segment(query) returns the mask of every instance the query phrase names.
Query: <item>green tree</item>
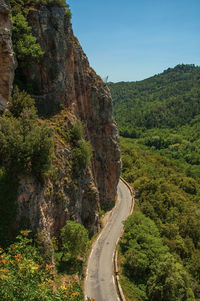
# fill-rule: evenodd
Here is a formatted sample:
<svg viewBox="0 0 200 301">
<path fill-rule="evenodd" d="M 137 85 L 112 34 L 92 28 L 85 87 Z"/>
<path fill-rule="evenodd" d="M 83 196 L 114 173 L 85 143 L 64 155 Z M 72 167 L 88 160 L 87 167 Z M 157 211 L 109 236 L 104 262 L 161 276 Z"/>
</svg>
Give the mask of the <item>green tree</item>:
<svg viewBox="0 0 200 301">
<path fill-rule="evenodd" d="M 144 216 L 141 212 L 137 212 L 130 216 L 124 223 L 125 227 L 125 231 L 120 244 L 123 252 L 125 261 L 124 262 L 125 269 L 127 274 L 134 278 L 135 277 L 142 280 L 149 276 L 153 267 L 157 266 L 158 262 L 162 261 L 163 257 L 168 253 L 168 248 L 164 247 L 158 230 L 154 222 L 148 218 Z"/>
<path fill-rule="evenodd" d="M 32 112 L 33 118 L 36 118 L 35 100 L 28 94 L 24 91 L 20 91 L 18 87 L 16 86 L 14 89 L 13 96 L 9 104 L 9 109 L 13 116 L 17 118 L 19 118 L 24 110 L 31 110 Z"/>
<path fill-rule="evenodd" d="M 18 88 L 16 88 L 14 94 L 10 107 L 11 114 L 8 112 L 3 115 L 0 119 L 0 164 L 9 170 L 18 174 L 22 172 L 35 175 L 40 181 L 50 168 L 53 155 L 53 143 L 52 130 L 43 123 L 42 125 L 37 124 L 36 115 L 36 111 L 33 99 L 25 92 L 19 92 Z"/>
<path fill-rule="evenodd" d="M 30 60 L 34 60 L 38 61 L 40 57 L 44 54 L 39 43 L 37 43 L 37 39 L 32 35 L 32 29 L 28 24 L 28 22 L 26 18 L 23 14 L 19 13 L 17 15 L 12 17 L 13 29 L 13 47 L 18 59 L 24 61 Z"/>
<path fill-rule="evenodd" d="M 173 256 L 169 256 L 158 265 L 154 274 L 149 279 L 147 285 L 147 294 L 150 301 L 193 301 L 195 300 L 193 292 L 190 285 L 190 281 L 187 273 L 179 263 L 175 262 Z"/>
<path fill-rule="evenodd" d="M 89 241 L 88 232 L 83 225 L 80 224 L 73 221 L 68 220 L 65 225 L 61 230 L 62 245 L 62 249 L 64 257 L 66 260 L 70 259 L 75 260 L 79 258 L 79 257 L 84 258 L 85 254 L 87 250 Z"/>
</svg>

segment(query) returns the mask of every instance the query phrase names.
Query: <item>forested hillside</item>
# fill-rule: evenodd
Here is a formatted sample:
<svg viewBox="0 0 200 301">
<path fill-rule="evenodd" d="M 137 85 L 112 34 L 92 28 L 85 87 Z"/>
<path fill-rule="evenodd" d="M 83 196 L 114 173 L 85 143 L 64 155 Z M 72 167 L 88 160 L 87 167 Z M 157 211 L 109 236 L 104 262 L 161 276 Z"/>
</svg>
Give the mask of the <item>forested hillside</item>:
<svg viewBox="0 0 200 301">
<path fill-rule="evenodd" d="M 137 190 L 137 197 L 134 212 L 125 223 L 125 232 L 120 245 L 123 256 L 122 263 L 123 275 L 122 280 L 123 289 L 130 300 L 135 300 L 139 301 L 150 300 L 156 301 L 199 300 L 200 296 L 200 268 L 199 264 L 200 252 L 200 178 L 188 176 L 182 168 L 178 167 L 176 163 L 162 155 L 156 154 L 153 150 L 144 149 L 135 139 L 121 138 L 123 169 L 122 176 Z M 138 217 L 138 211 L 142 213 Z"/>
<path fill-rule="evenodd" d="M 110 85 L 114 102 L 115 117 L 122 136 L 121 141 L 123 165 L 122 175 L 136 190 L 136 198 L 135 212 L 125 223 L 125 232 L 120 244 L 122 268 L 122 286 L 129 300 L 175 301 L 180 300 L 200 300 L 200 269 L 199 265 L 200 251 L 200 223 L 200 91 L 200 68 L 192 65 L 179 65 L 173 69 L 168 69 L 161 74 L 139 82 L 119 83 Z"/>
<path fill-rule="evenodd" d="M 165 70 L 162 74 L 156 75 L 148 79 L 138 82 L 128 82 L 110 83 L 109 85 L 112 95 L 114 103 L 114 115 L 120 130 L 120 134 L 126 137 L 138 137 L 143 129 L 162 128 L 174 128 L 183 125 L 188 124 L 196 115 L 200 114 L 200 67 L 196 67 L 193 65 L 179 65 L 174 68 Z"/>
<path fill-rule="evenodd" d="M 172 69 L 168 69 L 161 74 L 139 82 L 124 82 L 113 84 L 109 84 L 114 102 L 114 111 L 115 117 L 120 133 L 123 137 L 136 138 L 138 143 L 158 153 L 176 161 L 177 164 L 183 168 L 188 176 L 199 177 L 200 173 L 199 165 L 200 163 L 200 68 L 193 65 L 179 65 Z"/>
</svg>

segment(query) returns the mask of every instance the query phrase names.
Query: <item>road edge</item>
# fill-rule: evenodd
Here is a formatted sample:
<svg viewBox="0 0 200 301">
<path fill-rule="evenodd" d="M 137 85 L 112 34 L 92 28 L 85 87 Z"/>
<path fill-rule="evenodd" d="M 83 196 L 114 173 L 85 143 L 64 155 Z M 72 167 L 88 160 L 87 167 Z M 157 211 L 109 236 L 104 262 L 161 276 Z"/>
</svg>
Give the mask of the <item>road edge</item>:
<svg viewBox="0 0 200 301">
<path fill-rule="evenodd" d="M 107 225 L 109 220 L 109 218 L 116 205 L 115 203 L 115 206 L 109 211 L 105 213 L 105 215 L 108 214 L 108 218 L 106 222 L 103 226 L 104 227 L 100 228 L 100 231 L 96 233 L 96 235 L 91 245 L 90 249 L 88 253 L 86 262 L 85 263 L 86 268 L 83 273 L 84 275 L 83 285 L 84 301 L 88 301 L 89 300 L 87 294 L 86 296 L 85 287 L 85 283 L 88 276 L 88 262 L 90 258 L 90 257 L 92 254 L 94 247 L 96 243 L 99 239 L 102 234 L 102 232 Z"/>
<path fill-rule="evenodd" d="M 123 234 L 124 230 L 123 229 L 116 243 L 116 246 L 114 254 L 113 263 L 113 276 L 115 280 L 116 290 L 118 294 L 119 298 L 120 301 L 126 301 L 124 294 L 119 281 L 118 268 L 117 258 L 118 258 L 117 246 L 120 239 Z M 94 246 L 97 241 L 101 235 L 101 234 L 103 230 L 107 225 L 108 221 L 107 221 L 103 228 L 102 228 L 92 243 L 89 253 L 87 257 L 86 264 L 86 269 L 84 273 L 83 289 L 84 295 L 84 301 L 86 301 L 88 300 L 88 296 L 86 295 L 85 288 L 85 282 L 88 276 L 88 272 L 87 265 L 89 259 L 93 251 Z M 131 196 L 131 202 L 130 211 L 129 215 L 131 215 L 133 211 L 134 207 L 134 201 L 135 193 L 131 186 L 121 177 L 120 178 L 120 179 L 128 188 L 130 192 Z M 112 212 L 115 207 L 115 205 L 109 213 L 109 215 L 113 213 Z"/>
<path fill-rule="evenodd" d="M 121 301 L 126 301 L 126 299 L 123 292 L 120 282 L 119 276 L 118 261 L 118 255 L 117 246 L 120 238 L 122 237 L 124 230 L 123 230 L 116 244 L 116 247 L 114 255 L 114 274 L 115 282 L 117 290 L 120 300 Z M 131 203 L 129 216 L 130 215 L 133 213 L 134 205 L 134 203 L 135 193 L 131 186 L 121 177 L 120 178 L 120 179 L 128 188 L 130 192 L 131 196 Z"/>
</svg>

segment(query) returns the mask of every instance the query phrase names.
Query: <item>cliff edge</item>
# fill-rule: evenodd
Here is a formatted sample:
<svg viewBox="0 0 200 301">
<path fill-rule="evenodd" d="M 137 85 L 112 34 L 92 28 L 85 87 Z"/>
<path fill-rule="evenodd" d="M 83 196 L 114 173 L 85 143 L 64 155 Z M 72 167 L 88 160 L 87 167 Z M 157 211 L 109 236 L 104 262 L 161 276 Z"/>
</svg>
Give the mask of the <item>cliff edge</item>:
<svg viewBox="0 0 200 301">
<path fill-rule="evenodd" d="M 72 219 L 84 224 L 92 234 L 97 231 L 99 222 L 98 217 L 99 204 L 104 209 L 111 207 L 115 199 L 121 168 L 121 163 L 118 130 L 113 120 L 112 101 L 108 87 L 94 71 L 90 66 L 87 58 L 78 41 L 74 36 L 70 19 L 66 14 L 64 8 L 54 7 L 41 7 L 40 9 L 30 8 L 28 15 L 29 24 L 32 28 L 32 32 L 40 44 L 44 54 L 38 62 L 29 61 L 26 69 L 19 61 L 17 72 L 18 78 L 29 91 L 35 100 L 41 122 L 45 119 L 54 130 L 55 158 L 53 164 L 53 174 L 41 184 L 31 176 L 20 175 L 19 179 L 18 200 L 18 221 L 24 217 L 29 220 L 31 228 L 35 231 L 39 229 L 50 237 L 57 234 L 60 228 L 64 226 L 66 219 Z M 76 120 L 80 120 L 85 126 L 85 139 L 91 142 L 93 151 L 92 162 L 90 166 L 84 169 L 77 175 L 72 174 L 72 165 L 73 150 L 69 144 L 62 138 L 61 131 L 72 127 Z M 12 80 L 13 68 L 8 69 L 8 78 Z M 7 94 L 10 94 L 10 87 L 7 83 Z"/>
</svg>

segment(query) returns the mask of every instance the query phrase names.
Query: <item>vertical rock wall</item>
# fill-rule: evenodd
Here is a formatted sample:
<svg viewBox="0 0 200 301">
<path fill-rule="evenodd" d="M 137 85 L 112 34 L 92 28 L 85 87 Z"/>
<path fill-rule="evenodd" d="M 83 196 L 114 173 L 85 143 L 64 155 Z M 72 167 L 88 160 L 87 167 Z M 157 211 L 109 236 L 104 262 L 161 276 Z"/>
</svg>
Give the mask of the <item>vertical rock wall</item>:
<svg viewBox="0 0 200 301">
<path fill-rule="evenodd" d="M 71 120 L 81 119 L 85 123 L 87 138 L 91 143 L 94 151 L 93 153 L 92 166 L 83 172 L 79 179 L 73 180 L 69 177 L 68 163 L 71 156 L 67 146 L 57 141 L 55 148 L 57 163 L 57 182 L 48 181 L 43 187 L 32 178 L 22 177 L 20 181 L 18 203 L 18 219 L 25 216 L 30 220 L 31 228 L 35 230 L 39 228 L 45 232 L 47 236 L 57 235 L 60 228 L 64 225 L 66 218 L 70 218 L 84 224 L 92 234 L 98 230 L 98 204 L 99 200 L 103 208 L 109 207 L 114 201 L 120 174 L 121 164 L 118 132 L 112 116 L 112 101 L 108 88 L 90 67 L 88 60 L 76 38 L 74 37 L 70 20 L 66 17 L 64 8 L 49 8 L 43 7 L 39 10 L 30 9 L 28 18 L 33 31 L 45 54 L 38 63 L 30 63 L 27 68 L 22 68 L 19 64 L 20 75 L 24 85 L 31 88 L 32 94 L 36 101 L 40 116 L 54 115 L 62 109 L 66 111 Z"/>
<path fill-rule="evenodd" d="M 112 102 L 110 93 L 106 85 L 90 66 L 88 60 L 77 39 L 74 37 L 70 21 L 65 15 L 63 8 L 44 8 L 40 10 L 30 10 L 29 15 L 29 20 L 34 34 L 40 43 L 45 54 L 40 63 L 31 65 L 25 75 L 25 78 L 35 83 L 35 94 L 34 96 L 37 100 L 37 104 L 41 115 L 52 114 L 58 110 L 60 106 L 67 107 L 76 116 L 85 122 L 87 129 L 88 138 L 91 142 L 94 149 L 93 170 L 93 175 L 100 194 L 100 199 L 103 206 L 114 200 L 116 193 L 117 184 L 119 179 L 121 165 L 118 130 L 113 120 Z"/>
<path fill-rule="evenodd" d="M 6 106 L 10 96 L 12 88 L 12 84 L 14 75 L 14 69 L 15 63 L 12 46 L 11 35 L 11 24 L 9 15 L 10 11 L 9 2 L 8 0 L 0 0 L 0 111 L 4 110 Z"/>
</svg>

